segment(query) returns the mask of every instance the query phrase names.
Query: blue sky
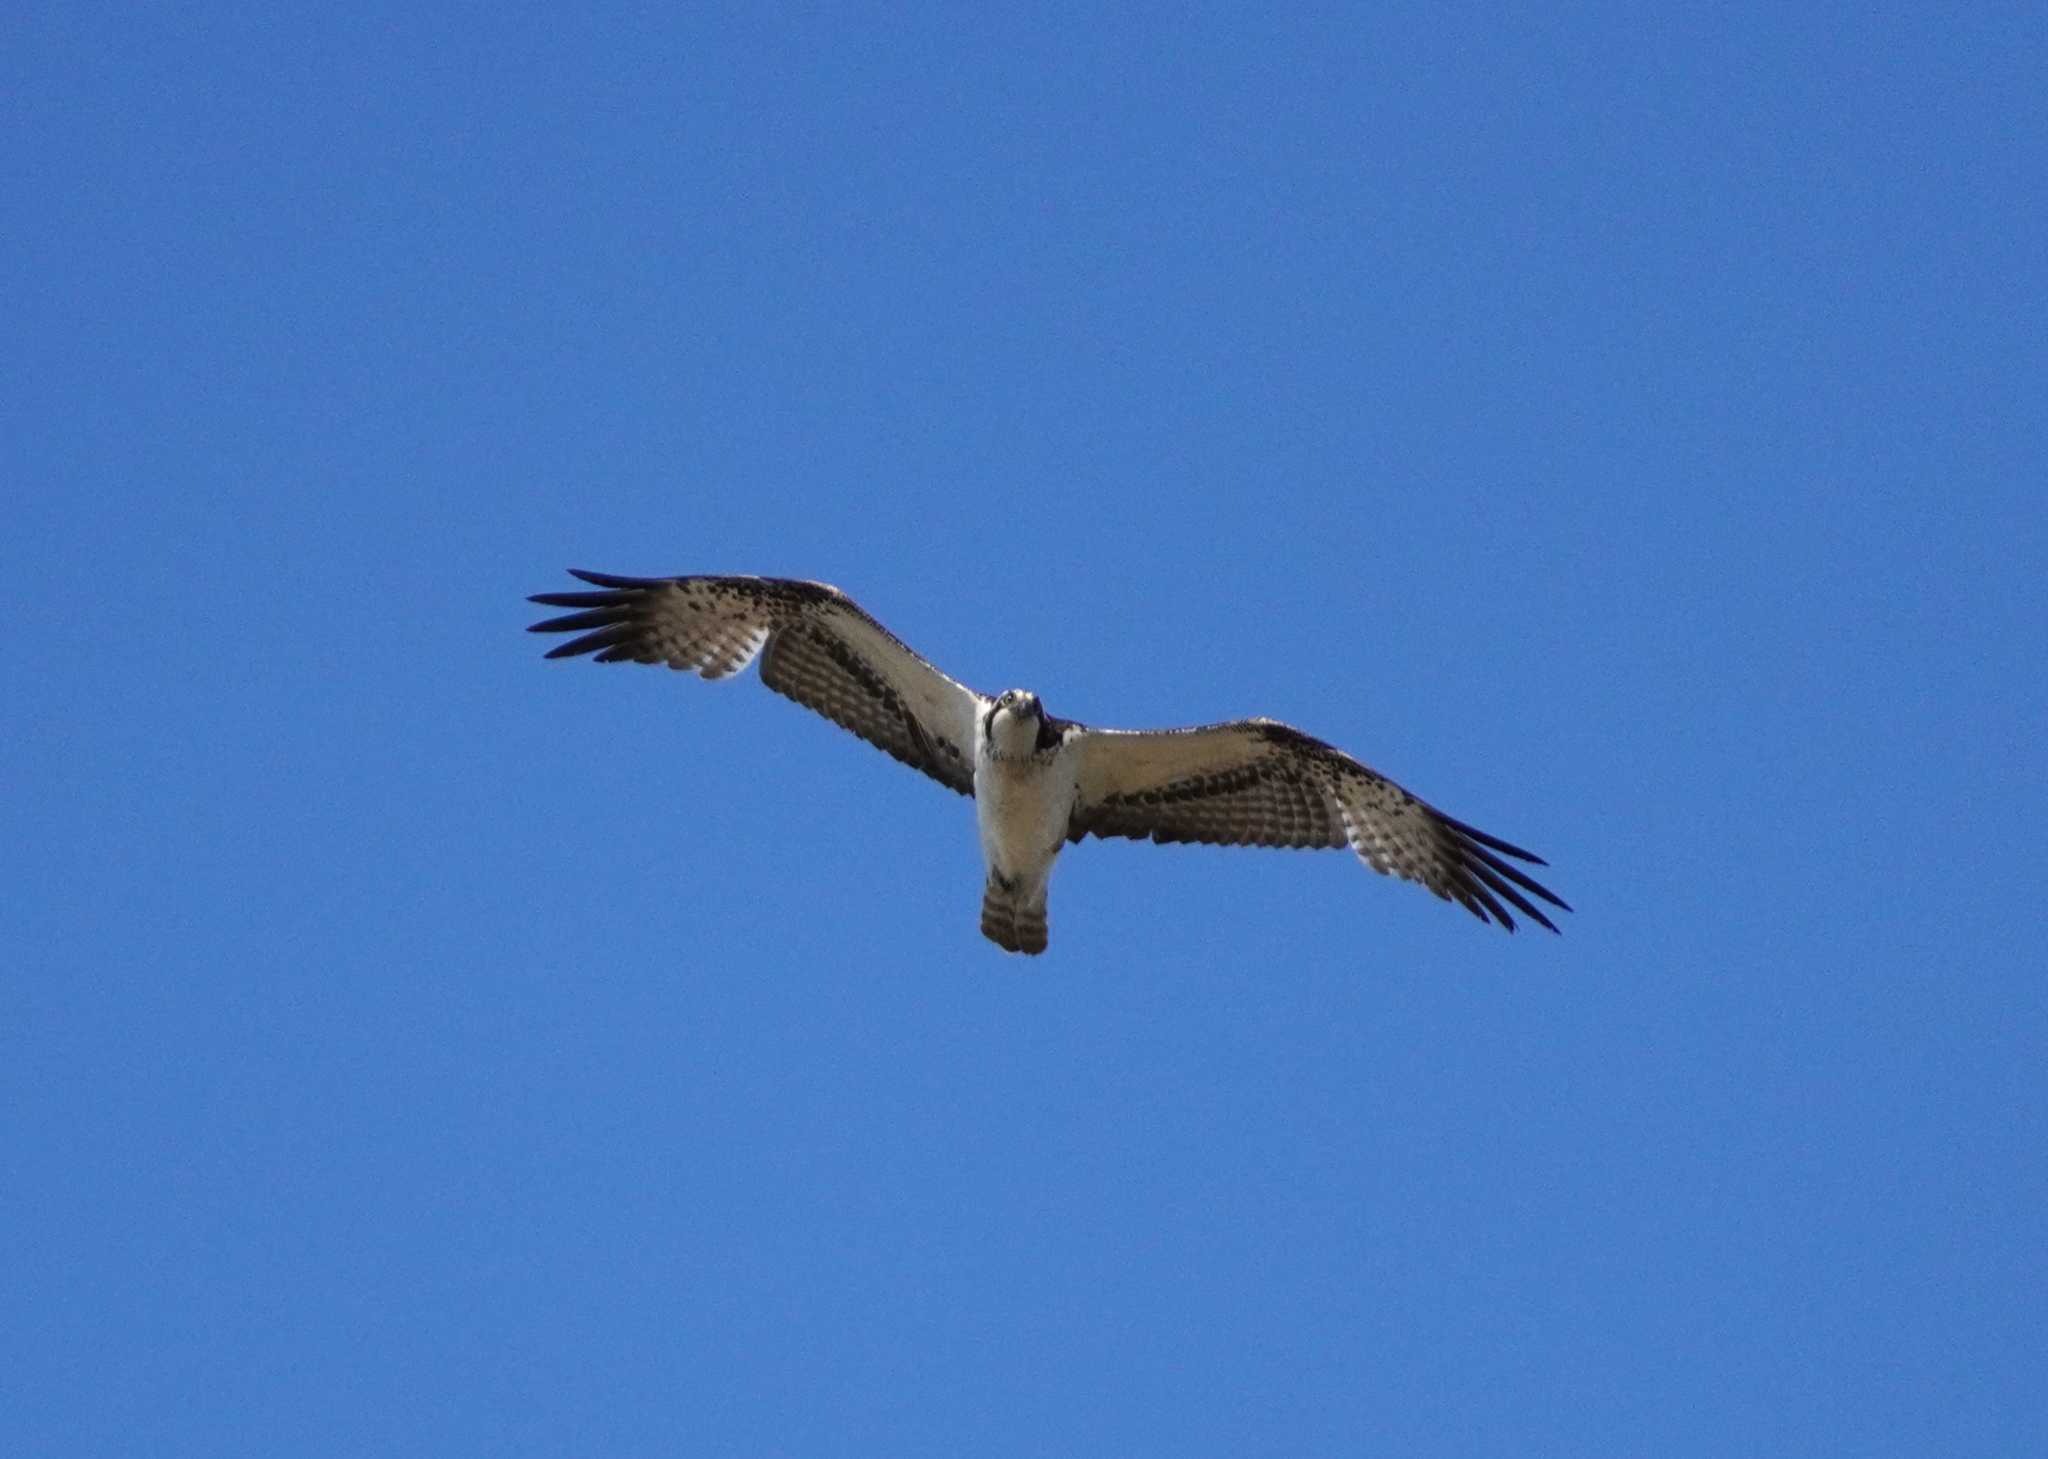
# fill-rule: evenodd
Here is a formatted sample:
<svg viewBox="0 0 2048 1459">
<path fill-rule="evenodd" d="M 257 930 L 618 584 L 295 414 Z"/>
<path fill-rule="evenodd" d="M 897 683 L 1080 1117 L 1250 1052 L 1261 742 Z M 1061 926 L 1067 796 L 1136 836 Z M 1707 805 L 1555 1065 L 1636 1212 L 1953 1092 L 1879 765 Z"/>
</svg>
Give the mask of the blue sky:
<svg viewBox="0 0 2048 1459">
<path fill-rule="evenodd" d="M 69 5 L 7 20 L 3 564 L 15 621 L 0 650 L 6 838 L 0 1445 L 16 1454 L 2013 1454 L 2047 1451 L 2042 849 L 2048 336 L 2040 11 L 2025 6 L 1102 8 L 180 7 Z M 1549 857 L 1566 933 L 1504 936 L 1341 855 L 1088 843 L 1061 863 L 1047 957 L 1008 959 L 980 938 L 971 808 L 753 683 L 541 662 L 524 594 L 569 587 L 567 564 L 627 573 L 746 572 L 832 580 L 969 684 L 1035 687 L 1058 715 L 1140 727 L 1270 713 L 1336 742 L 1456 815 Z"/>
</svg>

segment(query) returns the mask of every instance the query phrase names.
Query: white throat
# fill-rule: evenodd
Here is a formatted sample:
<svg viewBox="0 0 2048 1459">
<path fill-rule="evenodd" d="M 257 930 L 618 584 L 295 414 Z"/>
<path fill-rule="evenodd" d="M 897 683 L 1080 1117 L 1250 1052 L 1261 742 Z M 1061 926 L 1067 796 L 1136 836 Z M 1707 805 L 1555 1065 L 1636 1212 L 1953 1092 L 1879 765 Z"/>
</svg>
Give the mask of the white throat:
<svg viewBox="0 0 2048 1459">
<path fill-rule="evenodd" d="M 1036 716 L 1018 709 L 1006 706 L 995 709 L 990 719 L 988 736 L 990 753 L 997 759 L 1012 760 L 1027 759 L 1036 754 L 1039 722 Z"/>
</svg>

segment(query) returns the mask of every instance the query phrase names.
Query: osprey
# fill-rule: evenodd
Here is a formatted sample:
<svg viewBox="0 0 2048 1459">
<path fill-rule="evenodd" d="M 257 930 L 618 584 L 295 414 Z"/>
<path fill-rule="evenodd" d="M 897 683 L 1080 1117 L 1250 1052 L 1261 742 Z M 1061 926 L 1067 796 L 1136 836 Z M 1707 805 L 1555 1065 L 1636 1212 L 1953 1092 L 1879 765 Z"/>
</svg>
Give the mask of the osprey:
<svg viewBox="0 0 2048 1459">
<path fill-rule="evenodd" d="M 1017 688 L 990 698 L 952 679 L 905 645 L 841 591 L 822 583 L 743 576 L 624 577 L 570 569 L 597 590 L 533 595 L 531 602 L 577 611 L 532 625 L 530 631 L 581 635 L 548 651 L 550 659 L 592 654 L 599 663 L 665 664 L 713 680 L 731 676 L 759 657 L 763 682 L 975 802 L 986 874 L 980 930 L 1006 951 L 1037 955 L 1047 947 L 1046 885 L 1063 845 L 1089 835 L 1169 842 L 1352 849 L 1372 870 L 1412 881 L 1511 932 L 1511 907 L 1554 932 L 1559 929 L 1529 898 L 1569 911 L 1568 905 L 1506 858 L 1545 865 L 1527 851 L 1451 818 L 1332 746 L 1271 718 L 1257 718 L 1184 729 L 1140 731 L 1102 729 L 1048 715 L 1037 695 Z"/>
</svg>

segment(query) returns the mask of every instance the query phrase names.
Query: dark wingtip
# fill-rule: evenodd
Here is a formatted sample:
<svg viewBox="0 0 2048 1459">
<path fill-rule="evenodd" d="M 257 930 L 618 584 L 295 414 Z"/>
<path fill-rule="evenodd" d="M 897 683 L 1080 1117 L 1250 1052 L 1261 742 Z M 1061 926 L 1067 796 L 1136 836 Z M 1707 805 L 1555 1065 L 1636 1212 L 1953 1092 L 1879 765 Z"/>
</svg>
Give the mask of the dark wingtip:
<svg viewBox="0 0 2048 1459">
<path fill-rule="evenodd" d="M 1506 857 L 1512 856 L 1539 866 L 1548 864 L 1530 853 L 1438 812 L 1437 816 L 1450 860 L 1451 895 L 1482 921 L 1492 921 L 1511 934 L 1518 929 L 1509 907 L 1558 936 L 1562 929 L 1532 901 L 1532 897 L 1568 913 L 1574 909 L 1565 901 Z"/>
<path fill-rule="evenodd" d="M 544 606 L 579 610 L 528 625 L 528 633 L 583 632 L 583 636 L 549 650 L 543 657 L 556 660 L 597 652 L 599 662 L 613 662 L 636 655 L 617 651 L 632 635 L 634 591 L 661 586 L 669 580 L 626 578 L 573 568 L 567 570 L 576 578 L 608 590 L 600 592 L 579 591 L 530 594 L 527 601 Z"/>
<path fill-rule="evenodd" d="M 636 577 L 601 573 L 589 570 L 570 568 L 568 572 L 578 579 L 596 586 L 617 590 L 643 590 L 665 586 L 676 579 L 665 577 Z"/>
<path fill-rule="evenodd" d="M 1538 855 L 1445 814 L 1440 811 L 1434 811 L 1438 818 L 1455 831 L 1494 850 L 1538 866 L 1548 866 L 1548 862 Z"/>
<path fill-rule="evenodd" d="M 617 625 L 627 620 L 631 614 L 614 603 L 549 619 L 530 626 L 529 631 L 542 632 L 565 632 Z"/>
</svg>

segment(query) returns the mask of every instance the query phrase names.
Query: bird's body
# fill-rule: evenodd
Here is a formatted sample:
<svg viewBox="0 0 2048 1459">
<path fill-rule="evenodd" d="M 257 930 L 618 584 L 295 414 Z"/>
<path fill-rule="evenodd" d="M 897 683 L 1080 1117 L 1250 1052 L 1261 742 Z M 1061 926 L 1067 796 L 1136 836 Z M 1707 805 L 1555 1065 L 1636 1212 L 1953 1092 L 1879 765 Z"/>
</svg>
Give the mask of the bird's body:
<svg viewBox="0 0 2048 1459">
<path fill-rule="evenodd" d="M 983 932 L 1009 951 L 1038 952 L 1045 948 L 1045 893 L 1055 858 L 1066 843 L 1078 789 L 1073 739 L 1057 727 L 1049 728 L 1038 699 L 1024 690 L 1006 692 L 982 715 L 976 739 L 974 786 L 978 829 L 988 878 L 984 896 Z"/>
<path fill-rule="evenodd" d="M 1036 954 L 1046 948 L 1046 884 L 1061 848 L 1088 835 L 1239 845 L 1351 848 L 1374 870 L 1411 880 L 1512 932 L 1508 905 L 1555 931 L 1528 895 L 1569 911 L 1565 903 L 1504 857 L 1542 865 L 1540 858 L 1448 817 L 1332 746 L 1275 721 L 1259 718 L 1163 732 L 1106 730 L 1048 716 L 1036 694 L 1014 689 L 994 698 L 970 690 L 922 659 L 837 589 L 818 583 L 747 577 L 628 578 L 574 571 L 602 591 L 534 595 L 534 602 L 580 610 L 533 626 L 539 632 L 581 632 L 548 657 L 593 654 L 601 662 L 665 663 L 715 680 L 737 672 L 759 655 L 763 681 L 959 793 L 973 796 L 986 873 L 981 930 L 1005 950 Z"/>
</svg>

